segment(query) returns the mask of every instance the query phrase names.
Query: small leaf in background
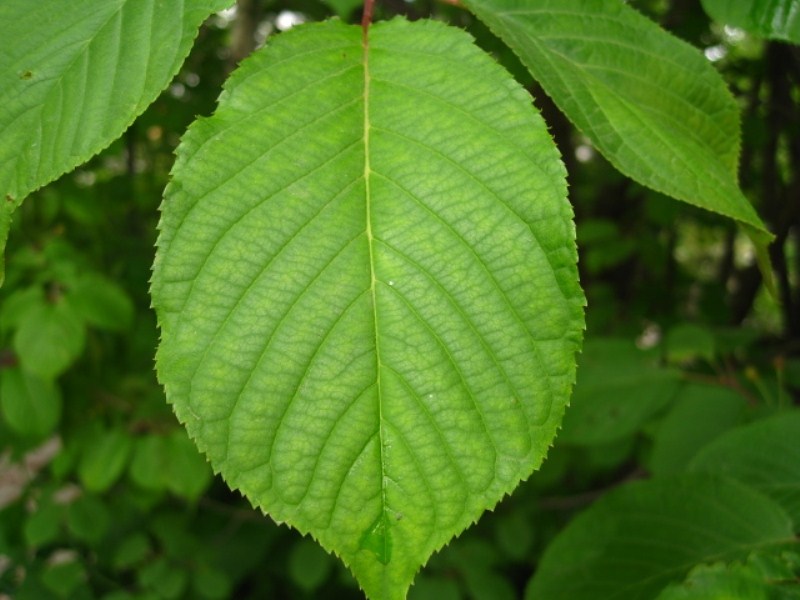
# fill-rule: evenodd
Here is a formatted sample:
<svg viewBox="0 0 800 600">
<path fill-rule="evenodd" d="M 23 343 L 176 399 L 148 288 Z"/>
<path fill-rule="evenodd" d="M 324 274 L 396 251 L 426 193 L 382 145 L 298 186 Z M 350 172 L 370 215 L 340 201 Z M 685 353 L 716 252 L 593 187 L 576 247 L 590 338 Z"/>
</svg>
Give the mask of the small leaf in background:
<svg viewBox="0 0 800 600">
<path fill-rule="evenodd" d="M 171 562 L 165 558 L 160 558 L 143 567 L 137 572 L 139 584 L 144 590 L 154 592 L 160 598 L 164 600 L 173 600 L 182 597 L 188 583 L 188 576 L 186 571 L 178 565 Z"/>
<path fill-rule="evenodd" d="M 732 479 L 693 474 L 627 484 L 609 493 L 571 521 L 547 548 L 526 591 L 527 600 L 609 600 L 623 597 L 627 600 L 650 600 L 669 583 L 682 580 L 693 566 L 710 561 L 745 559 L 752 550 L 781 546 L 794 539 L 791 520 L 779 505 L 760 493 Z"/>
<path fill-rule="evenodd" d="M 461 594 L 457 583 L 449 579 L 442 579 L 421 575 L 415 582 L 408 595 L 408 600 L 461 600 L 465 597 Z"/>
<path fill-rule="evenodd" d="M 41 580 L 45 587 L 52 592 L 59 598 L 69 599 L 82 597 L 77 591 L 87 581 L 87 575 L 83 565 L 77 554 L 69 551 L 57 551 L 50 559 L 41 576 Z"/>
<path fill-rule="evenodd" d="M 572 218 L 559 155 L 528 94 L 463 32 L 432 21 L 409 22 L 397 19 L 372 25 L 366 47 L 361 28 L 335 21 L 292 28 L 246 60 L 227 82 L 215 116 L 195 122 L 183 139 L 164 203 L 151 292 L 163 335 L 156 362 L 159 376 L 180 420 L 226 481 L 271 516 L 313 536 L 349 566 L 370 598 L 402 599 L 416 572 L 430 555 L 471 524 L 539 466 L 561 420 L 574 377 L 574 356 L 581 339 L 583 295 L 578 284 Z"/>
<path fill-rule="evenodd" d="M 149 435 L 135 440 L 129 471 L 131 480 L 143 489 L 155 492 L 160 492 L 165 490 L 167 486 L 167 474 L 166 465 L 168 461 L 167 439 L 162 435 Z"/>
<path fill-rule="evenodd" d="M 288 573 L 293 582 L 303 591 L 310 593 L 319 588 L 329 577 L 333 569 L 333 559 L 315 541 L 308 539 L 304 539 L 293 545 L 288 558 Z"/>
<path fill-rule="evenodd" d="M 97 274 L 88 274 L 79 278 L 76 284 L 69 289 L 69 301 L 75 310 L 88 324 L 111 331 L 124 331 L 130 328 L 134 314 L 134 306 L 129 296 L 119 285 L 105 277 Z"/>
<path fill-rule="evenodd" d="M 41 439 L 53 432 L 60 420 L 62 409 L 62 399 L 60 390 L 55 382 L 19 367 L 0 368 L 0 404 L 3 419 L 13 431 L 22 436 Z"/>
<path fill-rule="evenodd" d="M 534 541 L 534 525 L 524 512 L 519 510 L 497 517 L 494 533 L 494 539 L 499 549 L 507 556 L 515 561 L 524 561 L 525 557 L 529 555 Z"/>
<path fill-rule="evenodd" d="M 133 568 L 145 560 L 151 552 L 151 545 L 147 536 L 142 533 L 134 533 L 123 539 L 115 551 L 112 560 L 112 564 L 116 570 L 124 570 Z"/>
<path fill-rule="evenodd" d="M 4 299 L 0 305 L 0 333 L 7 332 L 17 327 L 25 318 L 25 314 L 37 306 L 42 306 L 46 304 L 46 300 L 41 286 L 36 285 L 15 290 Z"/>
<path fill-rule="evenodd" d="M 668 362 L 681 364 L 701 359 L 707 361 L 712 361 L 716 355 L 715 343 L 713 335 L 707 328 L 689 323 L 683 323 L 669 329 L 664 339 L 665 352 Z"/>
<path fill-rule="evenodd" d="M 33 549 L 47 544 L 53 541 L 59 536 L 64 510 L 63 506 L 55 504 L 48 498 L 40 500 L 28 515 L 23 526 L 23 535 L 28 548 Z"/>
<path fill-rule="evenodd" d="M 746 405 L 745 398 L 728 388 L 715 385 L 688 383 L 682 386 L 676 397 L 673 405 L 655 431 L 652 450 L 648 462 L 649 468 L 654 475 L 664 475 L 676 473 L 684 470 L 695 455 L 702 447 L 732 428 L 742 419 Z"/>
<path fill-rule="evenodd" d="M 100 2 L 93 0 L 71 0 L 68 11 L 63 11 L 63 0 L 4 0 L 0 5 L 0 36 L 4 46 L 3 67 L 0 72 L 0 200 L 0 256 L 4 250 L 12 212 L 28 194 L 87 160 L 122 134 L 132 121 L 152 103 L 176 73 L 188 53 L 200 25 L 210 14 L 231 4 L 231 0 L 188 0 L 180 3 L 131 0 Z"/>
<path fill-rule="evenodd" d="M 558 438 L 558 442 L 581 446 L 614 443 L 637 432 L 645 422 L 667 405 L 680 386 L 680 372 L 659 366 L 655 355 L 638 349 L 632 341 L 623 339 L 588 338 L 579 359 L 578 378 L 569 409 L 565 415 L 563 429 Z"/>
<path fill-rule="evenodd" d="M 797 577 L 786 564 L 780 565 L 780 569 L 776 571 L 772 566 L 767 573 L 758 560 L 751 559 L 746 563 L 736 562 L 728 564 L 720 563 L 698 566 L 691 571 L 684 582 L 670 585 L 658 595 L 656 600 L 787 600 L 800 598 L 800 589 L 791 583 Z M 781 591 L 782 581 L 786 581 L 785 591 Z"/>
<path fill-rule="evenodd" d="M 721 473 L 739 480 L 757 489 L 781 505 L 793 519 L 796 525 L 800 526 L 800 410 L 784 413 L 729 431 L 701 449 L 689 465 L 691 471 L 706 473 Z"/>
<path fill-rule="evenodd" d="M 108 430 L 101 430 L 85 439 L 77 470 L 81 482 L 87 490 L 94 492 L 103 492 L 110 488 L 117 480 L 123 472 L 130 456 L 133 444 L 133 437 L 121 427 Z"/>
<path fill-rule="evenodd" d="M 88 543 L 97 545 L 101 541 L 108 531 L 112 521 L 112 515 L 106 505 L 97 496 L 90 494 L 84 494 L 67 505 L 67 526 L 69 530 L 75 537 Z"/>
<path fill-rule="evenodd" d="M 192 442 L 184 429 L 176 429 L 165 438 L 165 470 L 166 486 L 171 492 L 193 502 L 206 490 L 212 479 L 212 473 L 211 468 L 207 460 Z"/>
<path fill-rule="evenodd" d="M 194 592 L 198 597 L 210 600 L 222 600 L 227 598 L 231 598 L 232 582 L 230 578 L 221 570 L 209 567 L 205 565 L 201 565 L 192 573 L 192 584 Z M 317 547 L 318 551 L 323 552 L 320 548 Z"/>
<path fill-rule="evenodd" d="M 539 0 L 534 4 L 526 0 L 463 0 L 464 4 L 514 50 L 555 103 L 609 161 L 624 174 L 657 191 L 766 231 L 763 223 L 738 186 L 738 162 L 740 145 L 739 110 L 725 83 L 701 53 L 618 0 Z"/>
<path fill-rule="evenodd" d="M 54 303 L 47 303 L 35 306 L 30 310 L 25 312 L 16 330 L 13 340 L 13 346 L 23 367 L 31 372 L 39 375 L 44 378 L 54 378 L 64 372 L 82 353 L 85 341 L 85 326 L 81 318 L 67 302 L 60 300 Z"/>
<path fill-rule="evenodd" d="M 740 28 L 754 35 L 767 38 L 786 41 L 800 44 L 800 1 L 796 0 L 701 0 L 704 9 L 715 20 L 724 24 Z"/>
</svg>

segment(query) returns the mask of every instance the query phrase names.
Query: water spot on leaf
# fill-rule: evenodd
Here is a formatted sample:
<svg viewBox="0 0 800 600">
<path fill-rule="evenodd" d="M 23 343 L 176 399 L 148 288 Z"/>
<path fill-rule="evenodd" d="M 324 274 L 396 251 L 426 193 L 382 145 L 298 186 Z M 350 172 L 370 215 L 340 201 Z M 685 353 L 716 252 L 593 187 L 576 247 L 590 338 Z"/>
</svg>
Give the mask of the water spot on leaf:
<svg viewBox="0 0 800 600">
<path fill-rule="evenodd" d="M 371 551 L 376 557 L 381 564 L 386 565 L 391 561 L 392 547 L 392 543 L 391 534 L 389 528 L 390 523 L 384 510 L 376 520 L 363 534 L 358 548 Z"/>
</svg>

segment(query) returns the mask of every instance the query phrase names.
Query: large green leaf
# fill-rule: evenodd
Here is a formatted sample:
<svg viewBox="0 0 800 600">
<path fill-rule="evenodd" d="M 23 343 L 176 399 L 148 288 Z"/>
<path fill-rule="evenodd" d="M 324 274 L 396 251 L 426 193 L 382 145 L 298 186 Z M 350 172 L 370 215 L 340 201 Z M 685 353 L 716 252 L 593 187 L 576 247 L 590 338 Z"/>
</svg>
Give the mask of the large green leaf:
<svg viewBox="0 0 800 600">
<path fill-rule="evenodd" d="M 737 105 L 722 80 L 699 51 L 667 33 L 620 0 L 478 0 L 464 0 L 464 4 L 512 48 L 561 110 L 588 136 L 603 155 L 624 174 L 662 193 L 735 219 L 763 231 L 765 227 L 738 186 L 739 120 Z"/>
<path fill-rule="evenodd" d="M 723 23 L 741 28 L 756 35 L 769 38 L 800 43 L 800 0 L 702 0 L 702 4 L 707 13 L 714 19 Z"/>
<path fill-rule="evenodd" d="M 728 432 L 704 447 L 690 463 L 689 468 L 695 471 L 722 473 L 740 480 L 758 489 L 782 505 L 795 522 L 796 528 L 800 531 L 800 442 L 800 411 L 789 411 Z"/>
<path fill-rule="evenodd" d="M 793 538 L 790 518 L 775 502 L 735 480 L 694 474 L 675 478 L 637 482 L 614 490 L 572 521 L 547 548 L 526 591 L 528 600 L 614 600 L 651 600 L 669 583 L 681 580 L 693 566 L 712 561 L 744 559 L 750 551 L 791 542 Z"/>
<path fill-rule="evenodd" d="M 583 297 L 577 280 L 574 232 L 562 165 L 545 126 L 523 90 L 461 31 L 436 23 L 395 21 L 372 26 L 367 47 L 359 28 L 335 22 L 299 27 L 277 37 L 230 78 L 215 116 L 195 122 L 183 141 L 164 204 L 151 293 L 163 334 L 157 362 L 159 376 L 179 418 L 222 476 L 275 519 L 314 535 L 325 548 L 342 556 L 371 598 L 402 599 L 416 571 L 431 554 L 500 500 L 540 464 L 561 420 L 574 377 L 574 355 L 581 339 Z"/>
<path fill-rule="evenodd" d="M 4 249 L 12 212 L 28 194 L 87 160 L 117 138 L 166 86 L 186 57 L 199 26 L 208 15 L 231 4 L 231 0 L 72 0 L 66 5 L 63 0 L 3 0 L 0 4 L 0 37 L 2 44 L 0 67 L 0 199 L 0 255 Z"/>
</svg>

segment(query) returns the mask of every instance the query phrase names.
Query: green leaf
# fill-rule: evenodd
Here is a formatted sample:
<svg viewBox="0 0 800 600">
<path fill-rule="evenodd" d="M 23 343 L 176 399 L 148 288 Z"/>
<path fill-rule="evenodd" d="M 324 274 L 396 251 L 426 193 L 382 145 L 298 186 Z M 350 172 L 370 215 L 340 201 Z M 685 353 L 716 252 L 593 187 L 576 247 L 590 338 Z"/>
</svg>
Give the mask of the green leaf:
<svg viewBox="0 0 800 600">
<path fill-rule="evenodd" d="M 686 384 L 680 391 L 673 406 L 656 431 L 651 455 L 648 462 L 650 470 L 656 475 L 672 474 L 684 470 L 695 454 L 705 445 L 736 425 L 742 417 L 746 404 L 745 399 L 739 394 L 727 388 L 712 385 L 696 384 Z"/>
<path fill-rule="evenodd" d="M 710 561 L 744 559 L 751 550 L 788 543 L 793 537 L 790 519 L 780 507 L 768 498 L 735 480 L 693 474 L 675 478 L 636 482 L 614 490 L 570 522 L 547 548 L 526 591 L 526 598 L 554 600 L 599 600 L 624 598 L 628 600 L 650 600 L 669 582 L 681 580 L 694 565 Z"/>
<path fill-rule="evenodd" d="M 767 574 L 763 573 L 755 561 L 748 561 L 748 563 L 701 565 L 692 570 L 683 583 L 670 585 L 658 596 L 657 600 L 773 600 L 788 598 L 789 596 L 779 595 L 776 586 L 771 585 Z M 795 577 L 785 566 L 782 575 L 789 581 Z"/>
<path fill-rule="evenodd" d="M 583 297 L 577 280 L 574 234 L 561 161 L 531 98 L 462 32 L 439 23 L 394 21 L 373 26 L 365 49 L 360 28 L 335 22 L 293 28 L 246 61 L 227 83 L 216 116 L 195 123 L 184 138 L 164 205 L 151 293 L 163 334 L 157 362 L 159 376 L 180 420 L 226 481 L 279 521 L 285 521 L 343 558 L 371 599 L 403 599 L 414 574 L 429 556 L 512 490 L 540 464 L 560 422 L 574 377 L 574 355 L 581 338 Z"/>
<path fill-rule="evenodd" d="M 701 0 L 704 9 L 713 19 L 725 24 L 741 28 L 757 36 L 791 42 L 800 43 L 800 0 Z"/>
<path fill-rule="evenodd" d="M 312 592 L 320 587 L 331 574 L 333 565 L 331 557 L 324 552 L 317 544 L 308 539 L 304 539 L 294 544 L 288 558 L 288 573 L 291 579 L 298 587 L 306 592 Z"/>
<path fill-rule="evenodd" d="M 534 6 L 527 0 L 463 0 L 464 4 L 513 49 L 557 105 L 611 163 L 624 174 L 657 191 L 766 231 L 765 227 L 738 186 L 738 160 L 740 144 L 738 107 L 723 81 L 700 52 L 665 31 L 620 0 L 537 0 Z"/>
<path fill-rule="evenodd" d="M 112 517 L 106 505 L 94 495 L 85 494 L 67 506 L 67 525 L 71 533 L 77 538 L 90 543 L 96 546 L 106 534 L 111 523 Z"/>
<path fill-rule="evenodd" d="M 559 437 L 559 442 L 582 446 L 608 444 L 622 440 L 636 433 L 647 420 L 651 418 L 670 401 L 680 387 L 680 373 L 676 370 L 660 367 L 655 356 L 639 350 L 631 340 L 607 338 L 590 339 L 586 340 L 579 362 L 578 377 L 570 408 L 564 419 L 564 428 Z"/>
<path fill-rule="evenodd" d="M 782 506 L 793 519 L 797 527 L 800 528 L 800 435 L 800 411 L 790 411 L 730 431 L 704 447 L 689 465 L 690 470 L 705 472 L 723 473 L 750 485 L 772 498 Z"/>
<path fill-rule="evenodd" d="M 83 485 L 89 490 L 95 492 L 102 492 L 108 490 L 117 480 L 124 470 L 130 456 L 133 443 L 132 437 L 125 430 L 117 428 L 102 432 L 86 440 L 78 467 L 78 475 Z"/>
<path fill-rule="evenodd" d="M 185 430 L 180 429 L 173 432 L 165 439 L 166 463 L 165 467 L 166 487 L 175 494 L 190 500 L 196 500 L 205 491 L 212 479 L 212 473 L 207 461 L 203 455 L 199 453 L 197 449 L 186 434 Z"/>
<path fill-rule="evenodd" d="M 99 328 L 114 331 L 123 331 L 129 328 L 133 320 L 134 312 L 133 303 L 127 293 L 116 283 L 102 276 L 95 274 L 82 276 L 75 285 L 69 291 L 69 299 L 70 303 L 86 322 Z"/>
<path fill-rule="evenodd" d="M 36 306 L 25 312 L 14 335 L 13 344 L 22 366 L 27 370 L 44 378 L 53 378 L 64 372 L 78 357 L 82 352 L 85 340 L 85 326 L 82 320 L 67 302 L 61 300 L 54 303 L 44 303 Z"/>
<path fill-rule="evenodd" d="M 28 194 L 87 160 L 117 138 L 169 83 L 188 53 L 199 26 L 210 14 L 231 4 L 231 0 L 185 0 L 181 2 L 159 2 L 155 0 L 71 0 L 67 11 L 62 0 L 4 0 L 0 5 L 0 37 L 3 41 L 3 59 L 0 65 L 0 212 L 0 255 L 4 249 L 12 212 Z"/>
<path fill-rule="evenodd" d="M 62 400 L 59 388 L 53 381 L 18 367 L 0 369 L 0 406 L 3 418 L 10 428 L 21 436 L 36 438 L 44 438 L 53 432 L 59 422 L 62 410 Z"/>
</svg>

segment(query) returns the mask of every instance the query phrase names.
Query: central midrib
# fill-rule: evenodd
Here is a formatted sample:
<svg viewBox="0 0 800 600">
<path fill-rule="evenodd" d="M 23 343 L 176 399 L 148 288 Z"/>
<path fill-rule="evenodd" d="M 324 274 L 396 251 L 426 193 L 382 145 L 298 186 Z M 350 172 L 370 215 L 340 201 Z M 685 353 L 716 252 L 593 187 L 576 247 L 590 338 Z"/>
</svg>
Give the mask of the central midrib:
<svg viewBox="0 0 800 600">
<path fill-rule="evenodd" d="M 369 252 L 370 274 L 370 288 L 372 304 L 375 341 L 376 363 L 376 387 L 378 407 L 378 429 L 380 469 L 381 509 L 380 520 L 384 518 L 387 509 L 385 481 L 386 483 L 384 448 L 384 437 L 381 376 L 382 371 L 377 301 L 377 289 L 378 281 L 375 269 L 374 235 L 372 229 L 372 201 L 370 183 L 371 168 L 370 163 L 370 113 L 369 109 L 370 95 L 369 44 L 369 29 L 366 25 L 363 30 L 362 44 L 363 50 L 364 85 L 363 94 L 364 107 L 363 112 L 364 177 L 366 217 L 366 235 Z M 383 556 L 388 558 L 388 532 L 383 529 Z"/>
</svg>

